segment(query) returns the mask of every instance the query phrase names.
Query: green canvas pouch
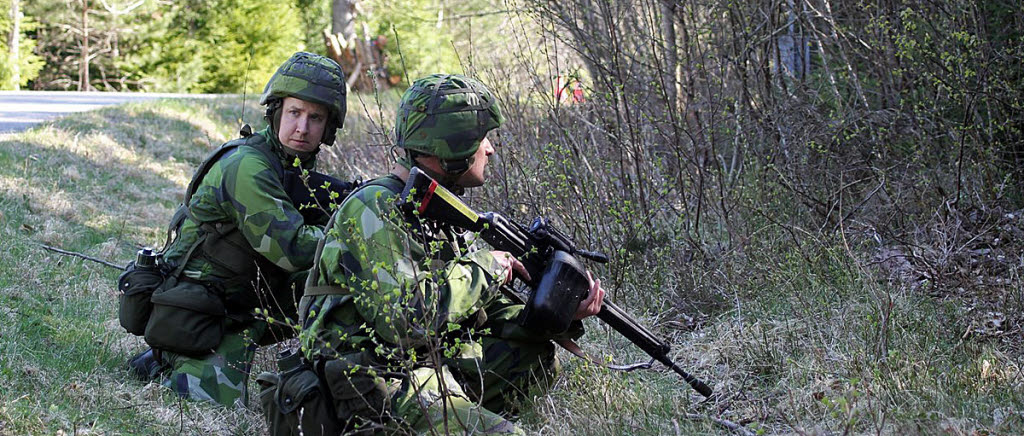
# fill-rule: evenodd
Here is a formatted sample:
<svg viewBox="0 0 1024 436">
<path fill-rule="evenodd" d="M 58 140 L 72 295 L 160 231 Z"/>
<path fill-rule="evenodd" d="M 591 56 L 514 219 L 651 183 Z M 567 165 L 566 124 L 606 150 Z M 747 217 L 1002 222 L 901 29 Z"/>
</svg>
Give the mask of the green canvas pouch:
<svg viewBox="0 0 1024 436">
<path fill-rule="evenodd" d="M 333 398 L 337 415 L 341 421 L 349 421 L 358 418 L 374 422 L 383 422 L 390 413 L 390 399 L 387 389 L 387 385 L 384 379 L 374 375 L 369 366 L 362 365 L 345 357 L 327 361 L 323 367 L 324 377 Z"/>
<path fill-rule="evenodd" d="M 201 284 L 189 281 L 182 281 L 173 286 L 161 288 L 154 292 L 150 300 L 152 304 L 152 312 L 145 329 L 145 340 L 152 347 L 192 356 L 201 356 L 209 353 L 219 345 L 224 335 L 226 312 L 222 299 L 218 294 Z"/>
<path fill-rule="evenodd" d="M 299 418 L 298 414 L 292 413 L 284 413 L 276 400 L 280 387 L 280 377 L 278 373 L 270 372 L 262 372 L 256 379 L 257 383 L 260 387 L 258 399 L 261 406 L 263 415 L 266 420 L 269 433 L 272 436 L 299 436 Z"/>
<path fill-rule="evenodd" d="M 165 277 L 159 269 L 136 269 L 133 262 L 118 278 L 118 288 L 121 292 L 119 296 L 118 315 L 121 326 L 130 333 L 140 336 L 144 334 L 152 309 L 150 298 L 156 290 L 165 284 Z"/>
<path fill-rule="evenodd" d="M 325 396 L 321 389 L 321 383 L 315 372 L 307 364 L 291 370 L 277 373 L 264 372 L 257 377 L 257 382 L 260 386 L 259 401 L 262 407 L 269 431 L 272 436 L 313 436 L 342 434 L 328 402 L 329 398 Z"/>
</svg>

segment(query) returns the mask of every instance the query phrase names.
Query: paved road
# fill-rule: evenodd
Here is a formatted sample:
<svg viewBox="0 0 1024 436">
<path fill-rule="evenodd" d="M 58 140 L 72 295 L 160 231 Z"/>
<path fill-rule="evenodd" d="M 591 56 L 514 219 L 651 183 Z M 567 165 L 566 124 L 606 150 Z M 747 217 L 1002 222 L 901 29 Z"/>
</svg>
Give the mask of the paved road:
<svg viewBox="0 0 1024 436">
<path fill-rule="evenodd" d="M 105 106 L 121 104 L 126 102 L 167 98 L 211 98 L 217 96 L 209 94 L 172 94 L 148 93 L 90 92 L 35 91 L 0 91 L 0 134 L 21 131 L 40 122 L 53 119 L 69 113 L 92 110 Z"/>
</svg>

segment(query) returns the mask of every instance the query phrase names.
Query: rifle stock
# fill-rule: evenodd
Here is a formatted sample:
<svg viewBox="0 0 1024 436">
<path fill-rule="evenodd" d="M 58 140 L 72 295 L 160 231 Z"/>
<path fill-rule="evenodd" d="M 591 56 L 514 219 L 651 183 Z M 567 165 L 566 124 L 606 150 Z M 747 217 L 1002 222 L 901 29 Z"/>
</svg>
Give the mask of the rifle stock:
<svg viewBox="0 0 1024 436">
<path fill-rule="evenodd" d="M 582 257 L 602 263 L 607 262 L 607 257 L 599 253 L 577 249 L 572 241 L 538 217 L 529 228 L 493 212 L 477 213 L 423 172 L 414 166 L 399 201 L 403 210 L 421 217 L 440 221 L 479 233 L 482 238 L 495 249 L 509 252 L 522 262 L 530 276 L 529 281 L 521 277 L 531 291 L 519 323 L 527 323 L 530 327 L 557 333 L 566 331 L 577 306 L 588 295 L 589 283 L 582 288 L 571 280 L 573 272 L 585 278 L 585 269 L 574 256 Z M 705 397 L 713 395 L 711 388 L 679 367 L 669 357 L 670 347 L 611 301 L 605 300 L 597 317 L 653 358 L 676 372 L 694 389 Z M 552 280 L 552 269 L 558 269 L 558 277 Z M 558 262 L 558 268 L 552 266 Z"/>
</svg>

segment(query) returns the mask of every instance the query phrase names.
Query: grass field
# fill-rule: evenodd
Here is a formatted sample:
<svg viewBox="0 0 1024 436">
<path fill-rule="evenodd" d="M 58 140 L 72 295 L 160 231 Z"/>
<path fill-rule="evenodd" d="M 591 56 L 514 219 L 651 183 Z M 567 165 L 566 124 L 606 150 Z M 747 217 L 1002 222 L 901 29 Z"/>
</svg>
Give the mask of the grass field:
<svg viewBox="0 0 1024 436">
<path fill-rule="evenodd" d="M 652 259 L 642 270 L 647 275 L 616 291 L 616 299 L 669 340 L 676 362 L 713 386 L 719 396 L 707 402 L 664 368 L 628 373 L 611 372 L 575 359 L 562 359 L 565 375 L 551 394 L 537 399 L 520 420 L 530 434 L 728 434 L 724 419 L 757 434 L 1024 434 L 1024 378 L 1020 329 L 1012 323 L 1024 309 L 1021 251 L 1011 248 L 994 285 L 986 287 L 997 299 L 962 292 L 926 277 L 904 277 L 908 272 L 868 243 L 816 236 L 796 238 L 769 220 L 759 224 L 742 251 L 725 252 L 716 262 L 680 269 Z M 121 330 L 116 318 L 116 269 L 44 250 L 44 244 L 124 265 L 140 246 L 161 246 L 166 225 L 192 171 L 209 150 L 236 135 L 239 99 L 137 103 L 75 115 L 0 139 L 0 349 L 0 434 L 259 434 L 264 431 L 257 406 L 238 411 L 180 400 L 156 385 L 129 380 L 124 363 L 145 344 Z M 384 170 L 388 160 L 383 130 L 375 126 L 381 115 L 353 98 L 344 138 L 325 161 L 328 169 L 343 177 L 369 177 Z M 621 339 L 594 322 L 583 344 L 591 354 L 623 361 L 642 358 Z M 705 295 L 713 297 L 696 322 L 689 323 L 672 301 Z M 996 223 L 1011 228 L 1024 228 L 1024 217 L 1009 214 Z M 258 356 L 255 372 L 267 367 L 272 348 Z M 628 266 L 612 265 L 602 272 L 612 277 Z M 260 113 L 252 103 L 246 113 Z"/>
</svg>

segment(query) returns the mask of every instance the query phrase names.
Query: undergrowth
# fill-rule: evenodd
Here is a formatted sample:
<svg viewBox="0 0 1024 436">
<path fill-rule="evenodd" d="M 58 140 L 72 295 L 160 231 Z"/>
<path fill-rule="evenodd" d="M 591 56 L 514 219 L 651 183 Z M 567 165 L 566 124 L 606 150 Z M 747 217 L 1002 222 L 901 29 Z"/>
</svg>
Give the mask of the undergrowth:
<svg viewBox="0 0 1024 436">
<path fill-rule="evenodd" d="M 596 157 L 580 162 L 587 152 L 519 138 L 506 141 L 493 168 L 494 188 L 470 194 L 470 203 L 526 220 L 537 214 L 552 217 L 583 245 L 603 250 L 614 260 L 596 268 L 614 299 L 672 346 L 671 358 L 714 388 L 717 396 L 706 401 L 661 365 L 628 373 L 615 372 L 561 353 L 563 376 L 551 394 L 536 397 L 519 418 L 529 434 L 726 434 L 725 420 L 761 434 L 1008 434 L 1024 432 L 1020 319 L 1023 260 L 1008 238 L 1023 228 L 1019 212 L 986 210 L 935 217 L 929 228 L 963 231 L 946 239 L 954 250 L 927 241 L 883 244 L 860 228 L 836 233 L 808 231 L 787 193 L 750 170 L 740 210 L 743 229 L 732 244 L 692 243 L 693 230 L 672 219 L 675 205 L 639 205 L 588 177 L 616 164 Z M 0 434 L 110 433 L 145 434 L 258 434 L 265 431 L 254 400 L 244 411 L 179 400 L 156 384 L 145 385 L 128 377 L 124 363 L 145 344 L 121 330 L 116 318 L 116 269 L 44 250 L 43 243 L 124 265 L 139 247 L 162 245 L 166 224 L 194 168 L 212 148 L 236 135 L 238 99 L 138 103 L 74 115 L 0 140 L 0 342 Z M 341 178 L 369 178 L 384 171 L 390 158 L 386 133 L 392 114 L 366 96 L 367 102 L 351 99 L 350 117 L 337 145 L 324 156 L 324 167 Z M 623 364 L 647 359 L 645 355 L 596 321 L 588 321 L 583 347 L 597 359 Z M 253 373 L 270 368 L 274 346 L 259 353 Z M 963 246 L 987 240 L 988 252 L 965 252 Z M 593 165 L 595 173 L 567 171 L 577 165 Z M 395 96 L 385 96 L 382 107 L 394 107 Z M 247 113 L 259 114 L 259 108 L 250 102 Z M 970 280 L 986 276 L 981 286 Z"/>
</svg>

